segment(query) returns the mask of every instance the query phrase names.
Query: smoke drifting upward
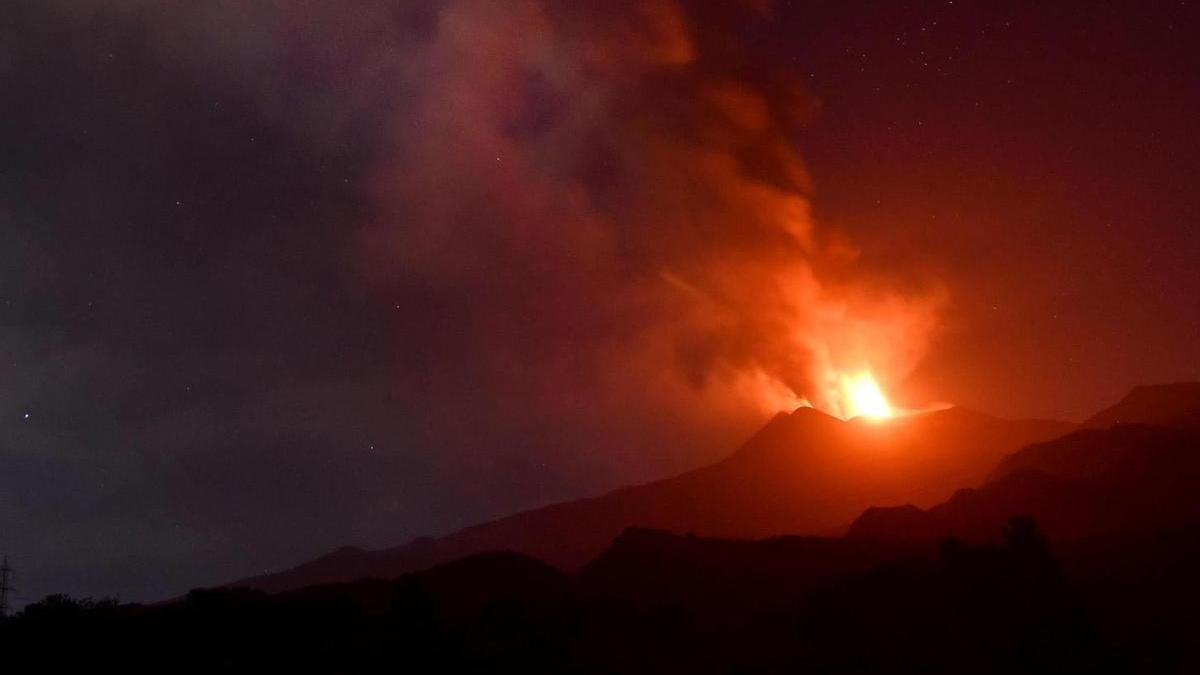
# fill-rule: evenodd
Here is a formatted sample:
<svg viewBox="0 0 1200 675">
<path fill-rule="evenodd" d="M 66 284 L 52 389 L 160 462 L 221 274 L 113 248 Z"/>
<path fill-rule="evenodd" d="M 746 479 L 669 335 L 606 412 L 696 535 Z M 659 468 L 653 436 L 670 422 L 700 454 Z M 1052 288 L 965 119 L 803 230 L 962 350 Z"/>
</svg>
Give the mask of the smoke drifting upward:
<svg viewBox="0 0 1200 675">
<path fill-rule="evenodd" d="M 792 134 L 817 108 L 785 67 L 764 61 L 745 37 L 769 17 L 761 3 L 531 0 L 207 2 L 27 1 L 0 8 L 0 144 L 11 149 L 0 172 L 0 250 L 17 253 L 0 270 L 0 287 L 22 290 L 0 307 L 6 372 L 0 412 L 21 424 L 1 447 L 0 495 L 20 495 L 16 508 L 0 510 L 0 527 L 26 550 L 27 589 L 149 597 L 289 563 L 347 542 L 381 545 L 683 468 L 723 455 L 772 412 L 805 402 L 848 415 L 841 384 L 869 370 L 887 390 L 920 359 L 939 304 L 936 288 L 862 264 L 849 237 L 812 221 L 809 183 Z"/>
<path fill-rule="evenodd" d="M 900 381 L 921 358 L 939 297 L 859 269 L 853 241 L 812 222 L 809 181 L 792 135 L 817 109 L 792 73 L 761 58 L 737 31 L 770 16 L 767 2 L 452 0 L 437 3 L 381 1 L 350 6 L 329 2 L 208 3 L 199 8 L 143 6 L 129 13 L 147 24 L 163 58 L 178 61 L 204 86 L 234 87 L 254 101 L 260 114 L 304 144 L 328 154 L 359 147 L 354 188 L 360 211 L 341 223 L 344 283 L 361 293 L 395 300 L 397 350 L 424 358 L 399 360 L 400 389 L 453 399 L 469 388 L 471 406 L 510 406 L 498 419 L 591 416 L 598 422 L 629 411 L 691 410 L 697 420 L 790 408 L 803 401 L 846 417 L 841 384 L 847 374 L 869 372 L 886 385 Z"/>
<path fill-rule="evenodd" d="M 468 352 L 483 355 L 488 381 L 541 410 L 572 399 L 621 408 L 668 405 L 787 408 L 804 399 L 835 414 L 847 414 L 838 383 L 845 374 L 869 370 L 885 382 L 897 382 L 920 358 L 933 323 L 936 295 L 899 295 L 879 281 L 856 281 L 854 247 L 841 235 L 823 231 L 810 218 L 808 178 L 793 142 L 794 129 L 811 115 L 815 105 L 785 70 L 764 65 L 725 28 L 754 10 L 631 0 L 616 11 L 612 3 L 463 1 L 447 4 L 430 18 L 429 34 L 400 70 L 408 104 L 394 122 L 396 150 L 381 157 L 372 172 L 372 201 L 379 209 L 361 241 L 371 283 L 383 288 L 452 288 L 471 302 Z"/>
</svg>

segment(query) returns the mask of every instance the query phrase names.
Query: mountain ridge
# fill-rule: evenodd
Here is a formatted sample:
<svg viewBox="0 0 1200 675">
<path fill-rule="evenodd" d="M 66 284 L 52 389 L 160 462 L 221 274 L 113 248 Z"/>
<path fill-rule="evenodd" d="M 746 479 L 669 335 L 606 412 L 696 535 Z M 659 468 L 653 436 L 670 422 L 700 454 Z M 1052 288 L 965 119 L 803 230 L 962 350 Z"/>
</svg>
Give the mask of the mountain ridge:
<svg viewBox="0 0 1200 675">
<path fill-rule="evenodd" d="M 389 578 L 488 550 L 514 550 L 567 570 L 577 569 L 598 555 L 627 527 L 637 526 L 716 537 L 760 538 L 792 534 L 824 534 L 842 531 L 864 509 L 875 503 L 935 504 L 961 485 L 981 481 L 1001 457 L 1031 442 L 1055 437 L 1076 427 L 1072 423 L 1038 420 L 1004 420 L 971 410 L 952 408 L 879 421 L 861 419 L 843 421 L 811 408 L 799 408 L 790 413 L 778 413 L 737 450 L 717 462 L 656 481 L 620 487 L 600 495 L 543 506 L 471 526 L 438 538 L 423 537 L 392 548 L 366 550 L 345 547 L 280 572 L 247 578 L 230 584 L 276 592 L 312 585 L 370 577 Z"/>
<path fill-rule="evenodd" d="M 1200 382 L 1190 381 L 1135 386 L 1115 404 L 1098 412 L 1083 422 L 1085 428 L 1104 428 L 1122 423 L 1136 423 L 1154 425 L 1194 425 L 1200 417 Z"/>
</svg>

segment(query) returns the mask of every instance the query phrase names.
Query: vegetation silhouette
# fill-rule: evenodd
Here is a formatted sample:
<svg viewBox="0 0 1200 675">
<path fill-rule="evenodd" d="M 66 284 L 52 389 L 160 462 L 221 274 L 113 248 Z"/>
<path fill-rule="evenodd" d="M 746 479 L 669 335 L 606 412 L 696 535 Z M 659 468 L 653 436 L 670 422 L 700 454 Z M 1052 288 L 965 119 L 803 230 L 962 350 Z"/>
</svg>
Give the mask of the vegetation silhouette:
<svg viewBox="0 0 1200 675">
<path fill-rule="evenodd" d="M 1156 672 L 1181 672 L 1187 662 L 1174 645 L 1124 643 L 1099 629 L 1087 599 L 1071 586 L 1032 517 L 1015 517 L 1004 528 L 1001 544 L 975 545 L 949 538 L 932 546 L 864 545 L 851 539 L 785 538 L 757 541 L 716 540 L 647 530 L 626 532 L 606 554 L 578 574 L 567 574 L 519 553 L 494 553 L 475 556 L 391 581 L 371 580 L 315 587 L 278 595 L 247 589 L 195 590 L 177 602 L 150 607 L 52 596 L 25 609 L 0 628 L 8 662 L 47 672 L 97 668 L 119 672 L 211 672 L 468 673 L 473 672 L 580 673 L 1083 673 L 1134 672 L 1151 665 Z M 802 579 L 765 592 L 789 572 Z M 686 561 L 689 569 L 680 576 L 664 561 Z"/>
</svg>

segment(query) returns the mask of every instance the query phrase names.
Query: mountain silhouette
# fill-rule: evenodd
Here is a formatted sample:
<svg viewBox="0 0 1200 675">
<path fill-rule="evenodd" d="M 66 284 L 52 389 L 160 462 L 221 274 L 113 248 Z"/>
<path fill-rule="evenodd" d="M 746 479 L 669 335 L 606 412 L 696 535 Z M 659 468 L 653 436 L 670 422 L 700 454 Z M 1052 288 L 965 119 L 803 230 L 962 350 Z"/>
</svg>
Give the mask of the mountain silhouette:
<svg viewBox="0 0 1200 675">
<path fill-rule="evenodd" d="M 640 527 L 715 537 L 752 538 L 840 532 L 867 507 L 880 504 L 933 505 L 951 495 L 956 488 L 981 482 L 1001 458 L 1027 444 L 1059 436 L 1075 428 L 1071 423 L 1036 420 L 1004 420 L 958 407 L 881 421 L 862 419 L 840 420 L 810 408 L 800 408 L 789 414 L 780 413 L 727 459 L 671 478 L 618 489 L 601 496 L 551 505 L 471 527 L 443 537 L 418 539 L 399 547 L 369 551 L 349 546 L 283 572 L 241 580 L 232 585 L 277 592 L 308 586 L 366 578 L 388 578 L 485 551 L 508 550 L 529 555 L 565 570 L 576 570 L 602 552 L 627 527 Z"/>
<path fill-rule="evenodd" d="M 1179 382 L 1175 383 L 1135 387 L 1116 404 L 1096 414 L 1084 422 L 1084 427 L 1105 428 L 1121 423 L 1134 424 L 1200 427 L 1200 382 Z"/>
<path fill-rule="evenodd" d="M 985 541 L 993 537 L 999 526 L 1015 513 L 1033 515 L 1054 540 L 1069 543 L 1128 536 L 1138 532 L 1156 532 L 1200 520 L 1200 502 L 1194 498 L 1200 483 L 1200 431 L 1178 426 L 1152 426 L 1140 424 L 1118 424 L 1105 429 L 1082 429 L 1052 441 L 1030 445 L 1004 459 L 980 487 L 959 490 L 947 501 L 924 510 L 913 505 L 870 508 L 850 527 L 851 538 L 877 540 L 958 538 L 971 541 Z"/>
<path fill-rule="evenodd" d="M 167 664 L 182 672 L 667 673 L 1041 673 L 1130 672 L 1131 659 L 1151 672 L 1183 672 L 1176 647 L 1189 644 L 1181 623 L 1167 646 L 1152 642 L 1153 650 L 1119 648 L 1097 629 L 1031 518 L 1007 522 L 1000 545 L 974 546 L 953 542 L 911 550 L 821 537 L 786 537 L 756 541 L 711 539 L 642 529 L 627 530 L 597 559 L 573 575 L 514 552 L 480 554 L 391 580 L 363 580 L 274 594 L 246 589 L 200 589 L 175 602 L 149 607 L 54 596 L 33 605 L 0 628 L 8 662 L 21 672 L 104 670 L 157 673 Z"/>
<path fill-rule="evenodd" d="M 932 556 L 937 550 L 922 543 L 911 545 L 894 542 L 859 541 L 846 538 L 790 536 L 761 539 L 716 539 L 641 528 L 630 528 L 617 537 L 610 547 L 578 572 L 579 585 L 592 595 L 617 600 L 641 609 L 669 606 L 682 609 L 699 619 L 742 620 L 769 609 L 785 607 L 833 580 L 868 572 L 887 562 Z"/>
<path fill-rule="evenodd" d="M 964 488 L 942 503 L 926 509 L 914 505 L 869 508 L 851 525 L 848 540 L 915 547 L 949 539 L 978 546 L 997 542 L 997 528 L 1019 513 L 1034 518 L 1053 543 L 1054 552 L 1074 586 L 1087 594 L 1089 611 L 1100 630 L 1120 643 L 1155 653 L 1137 672 L 1198 672 L 1200 655 L 1194 647 L 1200 624 L 1195 608 L 1200 600 L 1200 500 L 1200 426 L 1193 403 L 1198 386 L 1192 384 L 1137 388 L 1117 404 L 1092 418 L 1087 427 L 1052 441 L 1033 444 L 1007 457 L 978 488 Z M 1156 652 L 1164 645 L 1172 645 L 1166 652 Z"/>
</svg>

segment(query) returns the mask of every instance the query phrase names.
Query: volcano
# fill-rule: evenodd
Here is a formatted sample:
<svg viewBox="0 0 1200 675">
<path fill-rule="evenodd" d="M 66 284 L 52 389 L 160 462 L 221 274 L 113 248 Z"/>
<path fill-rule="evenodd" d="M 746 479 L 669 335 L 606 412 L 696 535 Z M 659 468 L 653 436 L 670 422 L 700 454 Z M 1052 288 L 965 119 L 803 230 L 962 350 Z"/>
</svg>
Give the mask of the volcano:
<svg viewBox="0 0 1200 675">
<path fill-rule="evenodd" d="M 789 414 L 780 413 L 733 454 L 720 462 L 662 480 L 618 489 L 601 496 L 551 505 L 467 528 L 440 538 L 422 538 L 394 548 L 371 550 L 348 547 L 282 572 L 245 579 L 233 584 L 272 592 L 363 578 L 389 578 L 481 552 L 507 550 L 532 556 L 565 570 L 576 570 L 601 553 L 629 526 L 714 537 L 761 538 L 789 534 L 840 534 L 866 507 L 906 503 L 928 508 L 950 496 L 956 489 L 980 483 L 1003 457 L 1028 444 L 1061 436 L 1076 427 L 1070 423 L 1040 420 L 1004 420 L 959 407 L 884 420 L 860 418 L 843 421 L 811 408 L 799 408 Z"/>
</svg>

